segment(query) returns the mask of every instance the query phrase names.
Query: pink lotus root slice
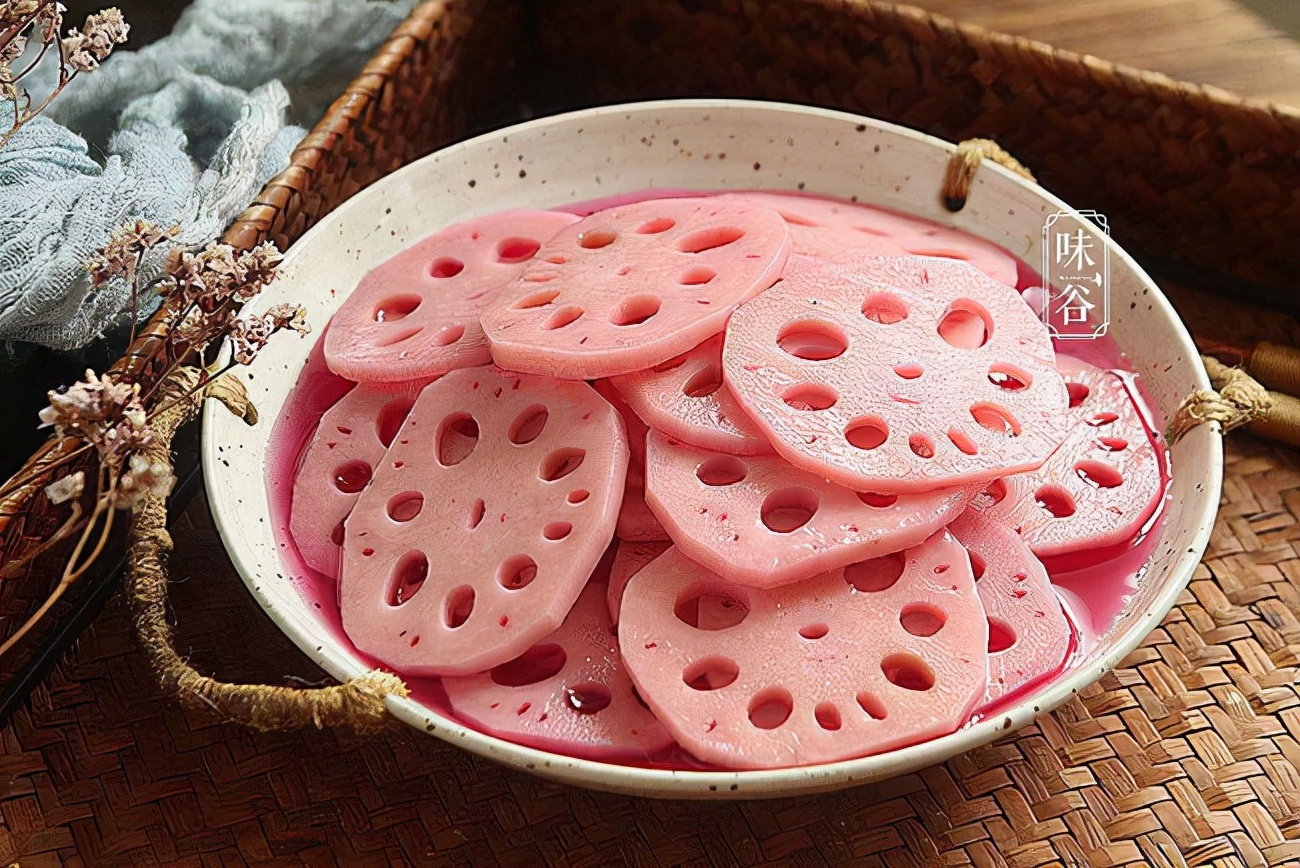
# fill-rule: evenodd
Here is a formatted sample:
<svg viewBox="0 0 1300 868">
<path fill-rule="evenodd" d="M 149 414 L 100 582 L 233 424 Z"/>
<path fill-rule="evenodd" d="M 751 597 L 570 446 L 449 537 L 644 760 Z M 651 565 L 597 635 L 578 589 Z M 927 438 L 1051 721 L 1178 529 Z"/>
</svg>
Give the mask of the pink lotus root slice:
<svg viewBox="0 0 1300 868">
<path fill-rule="evenodd" d="M 607 604 L 611 622 L 617 626 L 624 589 L 633 575 L 668 549 L 673 544 L 666 540 L 644 541 L 620 540 L 617 544 L 617 549 L 609 578 L 607 589 Z"/>
<path fill-rule="evenodd" d="M 1073 425 L 1065 441 L 1040 468 L 992 482 L 972 504 L 1016 528 L 1035 554 L 1043 558 L 1122 544 L 1138 536 L 1158 508 L 1166 486 L 1161 457 L 1144 416 L 1123 375 L 1070 361 L 1063 364 L 1071 400 L 1068 417 Z"/>
<path fill-rule="evenodd" d="M 970 484 L 1038 467 L 1063 440 L 1067 396 L 1046 328 L 1012 288 L 989 279 L 965 263 L 939 259 L 867 257 L 848 265 L 828 265 L 793 257 L 780 284 L 737 309 L 728 327 L 723 354 L 724 381 L 780 454 L 793 464 L 854 490 L 908 492 Z"/>
<path fill-rule="evenodd" d="M 604 584 L 588 584 L 557 630 L 515 658 L 481 674 L 444 678 L 442 682 L 455 715 L 491 735 L 534 748 L 599 761 L 648 760 L 672 745 L 672 736 L 637 697 L 620 655 L 603 596 Z"/>
<path fill-rule="evenodd" d="M 408 384 L 393 392 L 376 390 L 363 385 L 354 387 L 322 415 L 312 439 L 305 448 L 294 480 L 290 517 L 290 534 L 304 562 L 313 569 L 330 578 L 338 579 L 343 538 L 343 524 L 361 492 L 369 483 L 412 405 L 420 387 Z"/>
<path fill-rule="evenodd" d="M 968 487 L 899 495 L 855 492 L 794 467 L 779 456 L 737 456 L 695 449 L 652 431 L 647 440 L 647 501 L 680 551 L 728 581 L 755 588 L 772 588 L 803 580 L 832 569 L 918 545 L 959 515 L 979 489 Z"/>
<path fill-rule="evenodd" d="M 684 354 L 659 365 L 611 380 L 631 408 L 652 428 L 695 446 L 740 455 L 771 454 L 772 446 L 723 384 L 721 367 L 722 335 L 716 335 Z"/>
<path fill-rule="evenodd" d="M 465 675 L 480 672 L 514 658 L 559 627 L 612 538 L 627 468 L 628 448 L 621 420 L 613 408 L 584 383 L 545 380 L 486 368 L 458 370 L 424 388 L 371 483 L 358 500 L 346 524 L 341 589 L 342 627 L 359 649 L 399 671 L 413 675 Z"/>
<path fill-rule="evenodd" d="M 921 218 L 859 203 L 793 194 L 769 193 L 744 193 L 739 197 L 777 210 L 792 226 L 792 252 L 839 260 L 856 244 L 861 251 L 877 255 L 938 257 L 968 262 L 992 279 L 1009 286 L 1018 287 L 1020 261 L 1006 249 L 972 234 Z"/>
<path fill-rule="evenodd" d="M 620 649 L 641 695 L 681 745 L 699 759 L 729 768 L 773 768 L 822 763 L 879 753 L 946 735 L 963 725 L 986 691 L 987 624 L 964 548 L 942 530 L 918 547 L 829 572 L 801 583 L 766 591 L 730 584 L 673 548 L 636 574 L 626 588 L 619 626 Z"/>
<path fill-rule="evenodd" d="M 665 362 L 722 331 L 735 306 L 769 287 L 779 276 L 787 254 L 788 230 L 779 216 L 768 208 L 710 198 L 651 200 L 597 212 L 558 233 L 541 250 L 536 261 L 484 313 L 481 320 L 496 363 L 508 369 L 571 379 L 591 379 L 625 374 Z"/>
<path fill-rule="evenodd" d="M 325 357 L 330 369 L 341 376 L 364 382 L 389 382 L 415 379 L 428 380 L 449 370 L 491 363 L 491 355 L 478 318 L 481 310 L 528 265 L 541 245 L 562 228 L 578 221 L 576 216 L 560 212 L 519 210 L 507 211 L 450 226 L 408 248 L 366 274 L 335 315 L 325 339 Z"/>
<path fill-rule="evenodd" d="M 989 678 L 984 704 L 988 704 L 1058 672 L 1065 664 L 1073 643 L 1073 631 L 1044 567 L 1012 529 L 999 521 L 968 509 L 950 526 L 949 531 L 968 551 L 979 597 L 989 621 Z"/>
</svg>

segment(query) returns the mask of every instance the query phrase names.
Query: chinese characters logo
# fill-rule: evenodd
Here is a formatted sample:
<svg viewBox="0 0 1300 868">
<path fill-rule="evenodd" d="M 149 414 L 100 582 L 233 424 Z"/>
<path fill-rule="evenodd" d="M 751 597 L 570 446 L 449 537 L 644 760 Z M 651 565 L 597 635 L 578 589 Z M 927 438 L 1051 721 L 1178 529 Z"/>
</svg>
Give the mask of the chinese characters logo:
<svg viewBox="0 0 1300 868">
<path fill-rule="evenodd" d="M 1108 252 L 1100 233 L 1110 234 L 1106 216 L 1094 211 L 1081 211 L 1078 216 L 1059 211 L 1049 216 L 1043 228 L 1043 290 L 1040 314 L 1052 337 L 1064 340 L 1080 340 L 1093 339 L 1106 334 L 1109 318 Z"/>
</svg>

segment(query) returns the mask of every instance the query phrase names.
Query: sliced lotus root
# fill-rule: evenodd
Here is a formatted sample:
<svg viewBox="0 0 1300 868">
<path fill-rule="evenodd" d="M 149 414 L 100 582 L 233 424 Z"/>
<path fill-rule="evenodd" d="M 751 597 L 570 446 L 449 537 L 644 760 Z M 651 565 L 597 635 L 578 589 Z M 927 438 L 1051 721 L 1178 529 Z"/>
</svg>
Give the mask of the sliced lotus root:
<svg viewBox="0 0 1300 868">
<path fill-rule="evenodd" d="M 1063 439 L 1067 395 L 1045 327 L 1012 288 L 989 279 L 965 263 L 929 258 L 864 258 L 849 265 L 827 265 L 793 256 L 781 283 L 737 309 L 728 327 L 723 356 L 724 381 L 780 453 L 795 465 L 856 490 L 906 492 L 968 484 L 1039 466 Z"/>
<path fill-rule="evenodd" d="M 564 229 L 542 247 L 537 259 L 481 316 L 495 362 L 505 368 L 571 379 L 591 379 L 628 373 L 665 362 L 721 331 L 735 306 L 769 287 L 779 276 L 787 254 L 788 228 L 774 211 L 754 205 L 709 198 L 651 200 L 597 212 Z"/>
<path fill-rule="evenodd" d="M 1005 249 L 971 234 L 920 218 L 867 205 L 824 198 L 778 193 L 743 193 L 739 197 L 776 209 L 792 226 L 792 252 L 837 259 L 857 241 L 859 247 L 879 255 L 906 255 L 935 257 L 966 261 L 994 280 L 1012 287 L 1018 286 L 1020 264 L 1018 259 Z"/>
<path fill-rule="evenodd" d="M 449 226 L 409 248 L 367 273 L 333 318 L 323 346 L 327 364 L 337 374 L 357 381 L 389 382 L 416 379 L 427 380 L 453 369 L 489 364 L 492 359 L 479 322 L 479 312 L 532 261 L 543 242 L 580 218 L 563 212 L 517 210 L 504 212 Z"/>
<path fill-rule="evenodd" d="M 587 385 L 511 374 L 490 367 L 458 370 L 426 387 L 346 523 L 340 602 L 344 630 L 360 650 L 410 675 L 463 675 L 481 672 L 514 658 L 559 627 L 612 538 L 627 467 L 628 449 L 622 423 L 615 410 Z"/>
<path fill-rule="evenodd" d="M 420 387 L 408 384 L 394 392 L 374 390 L 364 385 L 356 386 L 323 414 L 312 439 L 304 450 L 294 482 L 290 516 L 290 533 L 304 562 L 313 569 L 331 578 L 338 578 L 345 520 L 361 492 L 369 483 L 412 405 Z"/>
<path fill-rule="evenodd" d="M 603 596 L 604 584 L 588 584 L 558 629 L 513 659 L 480 674 L 445 678 L 441 680 L 455 715 L 491 735 L 534 748 L 598 761 L 647 760 L 673 744 L 671 735 L 638 698 L 623 665 Z"/>
<path fill-rule="evenodd" d="M 999 521 L 968 509 L 950 526 L 949 531 L 968 551 L 977 588 L 989 625 L 989 673 L 985 705 L 1060 671 L 1071 650 L 1073 631 L 1044 567 L 1014 531 Z"/>
<path fill-rule="evenodd" d="M 647 440 L 647 501 L 677 547 L 697 562 L 731 582 L 759 588 L 770 588 L 803 580 L 831 569 L 918 545 L 961 513 L 979 488 L 936 489 L 925 493 L 901 494 L 856 493 L 793 466 L 778 456 L 736 456 L 695 449 L 652 431 Z"/>
<path fill-rule="evenodd" d="M 618 634 L 624 661 L 643 698 L 682 746 L 700 759 L 730 768 L 772 768 L 833 761 L 877 753 L 948 734 L 964 724 L 985 693 L 987 625 L 965 550 L 943 531 L 918 547 L 835 570 L 797 584 L 766 591 L 730 584 L 673 548 L 637 573 L 625 588 Z M 714 613 L 705 628 L 701 620 L 705 611 Z"/>
<path fill-rule="evenodd" d="M 754 425 L 723 383 L 721 370 L 722 336 L 718 334 L 691 350 L 664 363 L 611 380 L 633 411 L 651 427 L 692 445 L 739 455 L 769 454 L 774 450 L 761 431 Z"/>
<path fill-rule="evenodd" d="M 672 543 L 665 540 L 655 541 L 640 541 L 620 540 L 617 544 L 617 548 L 610 573 L 607 589 L 607 605 L 610 618 L 613 624 L 617 625 L 623 592 L 628 582 L 633 575 L 669 548 Z"/>
<path fill-rule="evenodd" d="M 1160 504 L 1165 488 L 1162 459 L 1138 405 L 1121 375 L 1072 360 L 1063 363 L 1072 406 L 1068 414 L 1073 426 L 1063 444 L 1038 469 L 994 481 L 972 504 L 1016 528 L 1037 556 L 1046 557 L 1122 544 L 1138 536 Z"/>
</svg>

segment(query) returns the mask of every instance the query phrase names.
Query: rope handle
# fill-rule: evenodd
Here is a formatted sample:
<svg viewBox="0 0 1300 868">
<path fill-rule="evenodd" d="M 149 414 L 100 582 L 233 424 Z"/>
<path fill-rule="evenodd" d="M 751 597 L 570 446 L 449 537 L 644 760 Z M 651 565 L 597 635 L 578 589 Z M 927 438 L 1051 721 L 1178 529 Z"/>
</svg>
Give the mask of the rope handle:
<svg viewBox="0 0 1300 868">
<path fill-rule="evenodd" d="M 348 728 L 360 733 L 379 731 L 394 722 L 384 706 L 387 695 L 408 696 L 406 685 L 394 674 L 376 670 L 341 685 L 311 688 L 225 683 L 199 673 L 177 654 L 167 619 L 168 577 L 165 563 L 174 545 L 166 526 L 166 500 L 150 495 L 135 507 L 132 520 L 127 586 L 137 636 L 163 689 L 186 707 L 215 712 L 226 720 L 261 731 L 282 731 L 312 727 Z M 252 425 L 258 417 L 241 381 L 227 375 L 200 385 L 200 371 L 188 366 L 177 370 L 162 386 L 159 405 L 166 408 L 151 420 L 156 437 L 145 453 L 150 461 L 171 465 L 171 443 L 177 429 L 197 415 L 206 398 L 212 397 Z"/>
<path fill-rule="evenodd" d="M 1215 422 L 1223 434 L 1250 423 L 1253 431 L 1300 445 L 1300 402 L 1270 392 L 1243 370 L 1226 366 L 1211 356 L 1201 355 L 1212 385 L 1212 390 L 1195 390 L 1182 401 L 1164 435 L 1171 446 L 1197 425 Z M 941 198 L 946 208 L 953 212 L 961 211 L 967 203 L 975 175 L 984 160 L 991 160 L 1036 185 L 1035 177 L 1023 164 L 991 139 L 974 138 L 960 141 L 947 163 L 941 189 Z M 1300 373 L 1293 378 L 1300 382 Z"/>
</svg>

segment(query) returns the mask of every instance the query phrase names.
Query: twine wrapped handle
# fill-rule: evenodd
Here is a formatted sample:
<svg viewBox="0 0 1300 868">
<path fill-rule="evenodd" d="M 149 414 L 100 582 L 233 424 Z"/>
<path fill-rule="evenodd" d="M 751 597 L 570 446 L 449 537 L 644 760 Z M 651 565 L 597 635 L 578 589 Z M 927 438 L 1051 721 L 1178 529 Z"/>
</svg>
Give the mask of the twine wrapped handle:
<svg viewBox="0 0 1300 868">
<path fill-rule="evenodd" d="M 1182 403 L 1170 423 L 1166 432 L 1166 439 L 1172 446 L 1195 426 L 1209 422 L 1217 422 L 1223 434 L 1256 420 L 1265 418 L 1274 407 L 1275 399 L 1264 387 L 1243 370 L 1225 365 L 1212 356 L 1202 355 L 1202 359 L 1214 390 L 1195 390 Z"/>
<path fill-rule="evenodd" d="M 262 731 L 282 731 L 310 727 L 348 728 L 364 734 L 389 726 L 394 719 L 386 713 L 386 695 L 407 696 L 407 688 L 396 675 L 376 670 L 341 685 L 312 689 L 224 683 L 198 673 L 176 653 L 166 616 L 167 584 L 166 560 L 174 545 L 167 529 L 165 499 L 150 496 L 137 505 L 132 518 L 128 589 L 137 634 L 161 686 L 185 706 L 213 711 L 228 721 Z M 250 424 L 256 423 L 257 415 L 240 381 L 225 375 L 202 385 L 196 368 L 180 368 L 163 384 L 159 405 L 165 408 L 151 420 L 156 437 L 145 453 L 150 461 L 171 464 L 170 447 L 176 429 L 197 415 L 206 397 L 213 397 Z"/>
<path fill-rule="evenodd" d="M 1033 183 L 1037 181 L 1028 169 L 993 140 L 976 138 L 964 140 L 958 144 L 947 165 L 941 189 L 942 202 L 949 211 L 958 212 L 965 207 L 976 172 L 984 159 L 988 159 Z"/>
</svg>

